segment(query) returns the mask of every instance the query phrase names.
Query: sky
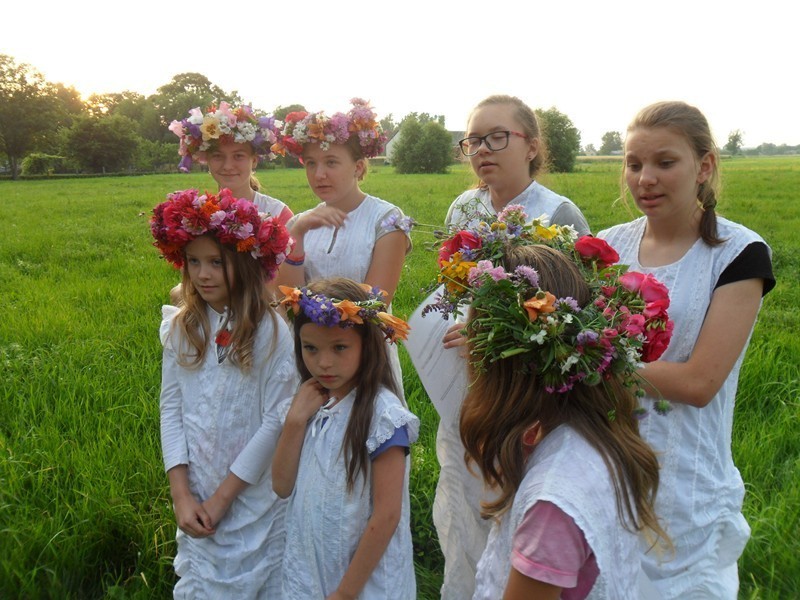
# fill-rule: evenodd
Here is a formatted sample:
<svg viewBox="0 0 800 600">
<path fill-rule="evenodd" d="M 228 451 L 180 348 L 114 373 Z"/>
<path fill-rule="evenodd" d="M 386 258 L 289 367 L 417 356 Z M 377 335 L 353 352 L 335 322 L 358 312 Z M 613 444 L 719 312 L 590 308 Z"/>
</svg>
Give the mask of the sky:
<svg viewBox="0 0 800 600">
<path fill-rule="evenodd" d="M 676 0 L 653 2 L 649 0 L 490 0 L 484 3 L 471 0 L 332 0 L 192 2 L 142 0 L 124 3 L 90 0 L 54 3 L 34 0 L 4 4 L 0 52 L 36 69 L 48 80 L 76 88 L 84 96 L 130 90 L 149 96 L 179 73 L 199 72 L 227 92 L 236 90 L 245 101 L 264 111 L 297 103 L 310 110 L 347 111 L 351 97 L 368 98 L 380 117 L 391 114 L 396 122 L 410 112 L 442 115 L 449 130 L 464 130 L 471 107 L 491 93 L 515 94 L 533 108 L 555 108 L 568 116 L 581 133 L 581 142 L 599 147 L 604 132 L 622 132 L 639 109 L 658 100 L 684 100 L 702 109 L 721 147 L 733 130 L 741 130 L 745 148 L 765 143 L 800 145 L 798 22 L 786 0 Z"/>
</svg>

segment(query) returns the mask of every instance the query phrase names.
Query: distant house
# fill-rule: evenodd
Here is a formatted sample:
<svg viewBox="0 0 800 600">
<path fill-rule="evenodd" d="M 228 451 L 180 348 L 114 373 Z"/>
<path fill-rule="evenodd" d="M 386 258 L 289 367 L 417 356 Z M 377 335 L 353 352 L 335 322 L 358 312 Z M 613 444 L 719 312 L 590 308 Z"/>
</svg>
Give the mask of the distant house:
<svg viewBox="0 0 800 600">
<path fill-rule="evenodd" d="M 387 142 L 385 146 L 385 160 L 387 164 L 391 164 L 395 144 L 400 140 L 400 130 L 397 130 Z M 459 140 L 463 139 L 465 132 L 461 131 L 448 131 L 452 138 L 453 154 L 454 159 L 458 160 L 461 156 L 461 154 L 458 145 Z"/>
</svg>

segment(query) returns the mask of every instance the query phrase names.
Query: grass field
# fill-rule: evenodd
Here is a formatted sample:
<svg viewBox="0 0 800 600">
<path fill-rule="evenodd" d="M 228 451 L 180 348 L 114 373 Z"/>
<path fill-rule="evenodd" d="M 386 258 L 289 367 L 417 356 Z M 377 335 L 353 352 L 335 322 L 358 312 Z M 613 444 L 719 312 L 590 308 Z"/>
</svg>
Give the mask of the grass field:
<svg viewBox="0 0 800 600">
<path fill-rule="evenodd" d="M 161 352 L 157 334 L 161 306 L 178 277 L 150 244 L 148 213 L 169 191 L 188 187 L 215 188 L 208 174 L 47 181 L 0 182 L 0 198 L 6 218 L 0 239 L 0 295 L 4 312 L 0 333 L 0 598 L 165 598 L 171 595 L 175 526 L 159 450 L 158 403 Z M 719 212 L 760 232 L 772 246 L 778 286 L 765 300 L 741 375 L 734 430 L 734 456 L 747 486 L 744 512 L 754 533 L 740 562 L 741 599 L 795 598 L 800 588 L 800 439 L 798 428 L 800 376 L 800 313 L 796 307 L 800 293 L 799 220 L 800 157 L 723 160 L 725 190 Z M 420 440 L 413 450 L 412 505 L 419 597 L 436 599 L 443 563 L 430 517 L 438 470 L 434 447 L 437 418 L 405 354 L 404 384 L 410 404 L 423 423 Z M 473 182 L 468 171 L 460 165 L 447 175 L 397 175 L 388 167 L 373 168 L 363 188 L 397 204 L 421 223 L 441 224 L 450 201 Z M 619 162 L 581 163 L 577 173 L 547 176 L 541 181 L 581 205 L 594 231 L 631 218 L 631 214 L 613 200 L 619 195 Z M 414 233 L 415 248 L 408 259 L 395 301 L 395 313 L 405 317 L 414 309 L 435 272 L 434 255 L 425 249 L 432 237 L 420 229 Z M 302 171 L 273 170 L 259 173 L 268 191 L 298 211 L 314 204 Z"/>
</svg>

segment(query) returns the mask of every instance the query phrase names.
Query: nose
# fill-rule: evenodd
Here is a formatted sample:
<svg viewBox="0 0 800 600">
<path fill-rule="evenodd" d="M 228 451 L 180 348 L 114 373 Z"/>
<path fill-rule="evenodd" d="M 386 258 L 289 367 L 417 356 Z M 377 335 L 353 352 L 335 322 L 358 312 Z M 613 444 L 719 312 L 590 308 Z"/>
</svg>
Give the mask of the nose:
<svg viewBox="0 0 800 600">
<path fill-rule="evenodd" d="M 317 362 L 319 369 L 326 370 L 332 366 L 333 362 L 331 353 L 323 350 L 318 352 L 317 358 Z"/>
<path fill-rule="evenodd" d="M 656 183 L 657 179 L 655 168 L 651 167 L 652 166 L 643 165 L 639 174 L 639 181 L 640 185 L 644 186 L 648 186 L 652 185 Z"/>
<path fill-rule="evenodd" d="M 198 277 L 204 280 L 209 278 L 211 273 L 211 266 L 207 263 L 205 261 L 201 261 L 199 266 L 198 273 Z"/>
</svg>

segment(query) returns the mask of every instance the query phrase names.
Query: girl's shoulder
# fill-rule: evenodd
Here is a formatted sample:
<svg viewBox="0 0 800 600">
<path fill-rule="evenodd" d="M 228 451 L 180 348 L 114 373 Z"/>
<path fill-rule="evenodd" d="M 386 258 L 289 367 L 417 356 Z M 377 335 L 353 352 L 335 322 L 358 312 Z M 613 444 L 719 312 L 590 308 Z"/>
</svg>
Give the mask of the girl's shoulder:
<svg viewBox="0 0 800 600">
<path fill-rule="evenodd" d="M 598 232 L 597 237 L 604 239 L 612 238 L 621 235 L 639 231 L 644 227 L 646 221 L 646 217 L 642 216 L 634 220 L 609 227 Z"/>
<path fill-rule="evenodd" d="M 261 192 L 255 192 L 254 203 L 260 211 L 269 213 L 271 215 L 277 217 L 287 205 L 285 203 L 275 198 Z"/>
<path fill-rule="evenodd" d="M 396 395 L 382 386 L 374 400 L 374 412 L 367 442 L 368 451 L 373 452 L 384 442 L 392 437 L 396 429 L 405 426 L 408 434 L 409 442 L 414 443 L 418 437 L 420 423 L 418 417 L 411 412 Z"/>
<path fill-rule="evenodd" d="M 740 245 L 745 246 L 751 243 L 758 242 L 764 243 L 769 248 L 765 241 L 761 235 L 745 226 L 730 220 L 724 217 L 717 215 L 717 233 L 720 238 L 724 240 L 723 244 L 735 241 Z"/>
</svg>

